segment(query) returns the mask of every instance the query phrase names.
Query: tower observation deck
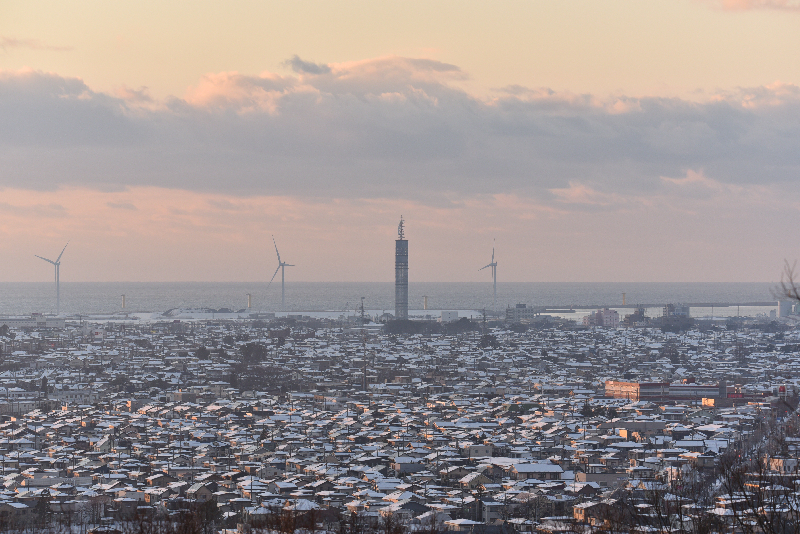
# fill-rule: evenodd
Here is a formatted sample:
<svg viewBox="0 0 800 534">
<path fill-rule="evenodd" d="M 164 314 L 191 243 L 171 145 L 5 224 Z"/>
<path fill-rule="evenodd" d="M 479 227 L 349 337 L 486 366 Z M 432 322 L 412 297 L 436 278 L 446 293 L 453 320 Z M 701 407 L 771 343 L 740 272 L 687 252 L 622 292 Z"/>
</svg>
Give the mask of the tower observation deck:
<svg viewBox="0 0 800 534">
<path fill-rule="evenodd" d="M 398 239 L 394 242 L 396 243 L 395 252 L 395 318 L 399 320 L 408 320 L 408 242 L 405 238 L 404 233 L 404 221 L 402 215 L 398 227 Z"/>
</svg>

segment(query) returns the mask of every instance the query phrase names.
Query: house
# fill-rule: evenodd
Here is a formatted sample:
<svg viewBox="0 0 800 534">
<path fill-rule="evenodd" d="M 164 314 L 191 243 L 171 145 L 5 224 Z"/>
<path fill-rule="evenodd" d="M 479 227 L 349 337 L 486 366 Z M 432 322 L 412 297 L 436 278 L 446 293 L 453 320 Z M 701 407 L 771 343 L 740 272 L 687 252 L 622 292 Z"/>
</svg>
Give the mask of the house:
<svg viewBox="0 0 800 534">
<path fill-rule="evenodd" d="M 156 486 L 145 489 L 144 494 L 144 499 L 147 504 L 154 505 L 160 503 L 175 495 L 176 493 L 172 488 Z"/>
<path fill-rule="evenodd" d="M 472 472 L 459 480 L 459 484 L 462 489 L 475 489 L 483 485 L 491 482 L 492 481 L 481 472 Z"/>
<path fill-rule="evenodd" d="M 461 445 L 461 454 L 463 457 L 472 458 L 491 457 L 493 454 L 494 447 L 491 445 L 466 443 Z"/>
<path fill-rule="evenodd" d="M 8 502 L 2 501 L 0 504 L 0 524 L 7 525 L 15 525 L 25 523 L 28 519 L 33 510 L 33 509 L 22 503 L 14 502 Z"/>
<path fill-rule="evenodd" d="M 478 526 L 483 524 L 480 522 L 467 519 L 456 519 L 444 521 L 444 525 L 445 529 L 449 531 L 460 532 L 469 532 Z"/>
<path fill-rule="evenodd" d="M 544 480 L 560 480 L 564 471 L 561 466 L 547 462 L 539 462 L 535 463 L 527 463 L 515 464 L 508 470 L 512 479 L 519 480 L 535 479 Z"/>
<path fill-rule="evenodd" d="M 202 502 L 213 500 L 213 495 L 216 488 L 216 484 L 212 482 L 208 483 L 199 482 L 192 485 L 186 490 L 186 499 Z"/>
<path fill-rule="evenodd" d="M 165 487 L 174 482 L 178 482 L 177 478 L 172 476 L 165 473 L 158 473 L 145 479 L 148 486 L 161 487 Z"/>
<path fill-rule="evenodd" d="M 573 506 L 573 516 L 575 521 L 596 526 L 605 526 L 620 508 L 614 506 L 617 501 L 612 499 L 606 499 L 601 501 L 589 501 L 577 504 Z"/>
</svg>

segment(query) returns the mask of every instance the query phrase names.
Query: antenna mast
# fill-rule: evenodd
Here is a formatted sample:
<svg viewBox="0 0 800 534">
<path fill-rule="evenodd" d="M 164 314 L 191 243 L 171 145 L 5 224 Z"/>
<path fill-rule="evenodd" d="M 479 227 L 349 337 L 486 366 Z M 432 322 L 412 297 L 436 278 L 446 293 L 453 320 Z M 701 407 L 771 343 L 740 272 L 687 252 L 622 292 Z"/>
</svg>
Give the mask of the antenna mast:
<svg viewBox="0 0 800 534">
<path fill-rule="evenodd" d="M 398 238 L 395 242 L 395 320 L 408 320 L 408 250 L 409 242 L 405 239 L 404 226 L 404 220 L 402 214 L 398 226 Z"/>
</svg>

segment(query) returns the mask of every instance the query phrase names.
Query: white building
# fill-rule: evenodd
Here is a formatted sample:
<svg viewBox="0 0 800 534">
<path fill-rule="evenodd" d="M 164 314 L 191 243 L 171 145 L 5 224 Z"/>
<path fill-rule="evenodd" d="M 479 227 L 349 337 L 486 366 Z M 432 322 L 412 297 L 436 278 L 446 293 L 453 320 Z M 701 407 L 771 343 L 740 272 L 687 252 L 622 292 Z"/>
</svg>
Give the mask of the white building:
<svg viewBox="0 0 800 534">
<path fill-rule="evenodd" d="M 458 311 L 449 310 L 445 310 L 441 312 L 441 322 L 443 323 L 454 322 L 459 320 L 459 316 Z"/>
<path fill-rule="evenodd" d="M 612 310 L 608 308 L 604 308 L 604 309 L 596 311 L 583 318 L 583 324 L 589 326 L 602 326 L 615 328 L 619 326 L 619 314 L 616 310 Z"/>
</svg>

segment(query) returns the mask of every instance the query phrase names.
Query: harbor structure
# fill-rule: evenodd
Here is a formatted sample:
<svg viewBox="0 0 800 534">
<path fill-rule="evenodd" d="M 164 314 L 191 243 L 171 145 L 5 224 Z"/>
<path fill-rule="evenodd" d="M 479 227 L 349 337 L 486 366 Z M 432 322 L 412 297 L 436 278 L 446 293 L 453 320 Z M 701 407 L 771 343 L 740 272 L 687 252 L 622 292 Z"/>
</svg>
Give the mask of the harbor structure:
<svg viewBox="0 0 800 534">
<path fill-rule="evenodd" d="M 404 221 L 402 215 L 398 227 L 398 238 L 395 243 L 395 318 L 399 320 L 408 320 L 408 242 L 405 238 L 404 231 Z"/>
</svg>

